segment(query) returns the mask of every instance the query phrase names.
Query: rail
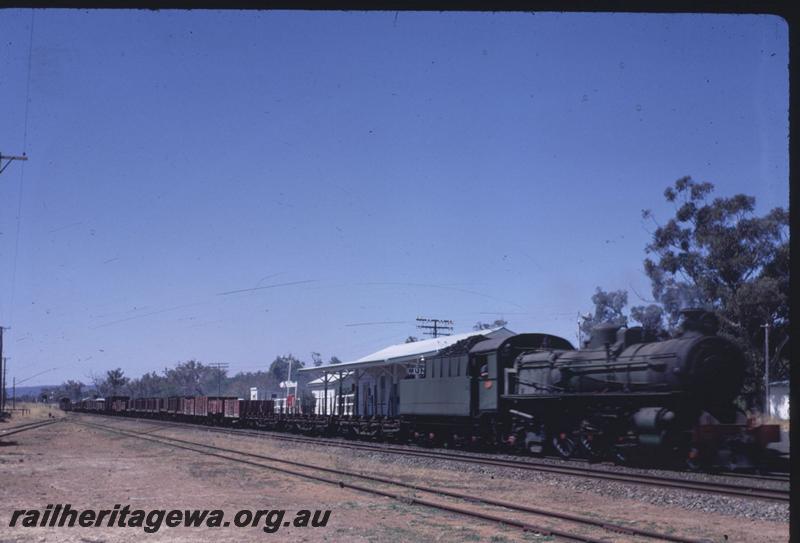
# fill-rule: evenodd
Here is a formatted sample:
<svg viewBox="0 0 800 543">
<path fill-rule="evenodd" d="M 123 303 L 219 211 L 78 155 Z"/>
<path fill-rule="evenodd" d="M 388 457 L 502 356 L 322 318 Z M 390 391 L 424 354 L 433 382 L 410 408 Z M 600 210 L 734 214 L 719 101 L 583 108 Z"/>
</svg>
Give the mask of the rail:
<svg viewBox="0 0 800 543">
<path fill-rule="evenodd" d="M 326 478 L 322 476 L 247 460 L 249 458 L 277 463 L 316 472 L 322 472 L 359 479 L 462 500 L 470 503 L 502 508 L 521 513 L 525 513 L 598 528 L 617 533 L 653 538 L 680 543 L 697 543 L 704 540 L 688 538 L 677 535 L 609 523 L 598 519 L 527 506 L 514 503 L 394 480 L 384 477 L 342 470 L 255 453 L 170 437 L 146 435 L 103 425 L 72 420 L 77 424 L 129 437 L 157 443 L 227 460 L 267 469 L 337 486 L 392 498 L 406 503 L 417 504 L 519 528 L 544 535 L 555 536 L 575 541 L 599 543 L 603 540 L 584 535 L 534 524 L 509 517 L 465 508 L 417 497 L 411 497 L 343 480 Z M 244 458 L 228 456 L 233 454 Z"/>
</svg>

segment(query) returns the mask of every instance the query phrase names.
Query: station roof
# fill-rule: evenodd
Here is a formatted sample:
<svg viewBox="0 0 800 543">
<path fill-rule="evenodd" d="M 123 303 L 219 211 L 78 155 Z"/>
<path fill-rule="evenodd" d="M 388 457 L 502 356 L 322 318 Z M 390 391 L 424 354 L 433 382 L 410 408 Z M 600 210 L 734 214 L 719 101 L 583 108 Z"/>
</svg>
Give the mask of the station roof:
<svg viewBox="0 0 800 543">
<path fill-rule="evenodd" d="M 308 382 L 307 385 L 310 386 L 323 385 L 325 381 L 325 376 L 323 375 Z M 339 378 L 338 372 L 336 373 L 330 373 L 327 378 L 328 383 L 338 382 Z M 337 367 L 342 364 L 337 364 L 335 365 L 331 365 Z M 320 369 L 318 366 L 312 369 Z"/>
<path fill-rule="evenodd" d="M 404 343 L 392 345 L 353 361 L 337 364 L 328 364 L 316 367 L 299 369 L 300 372 L 337 372 L 379 366 L 416 361 L 422 356 L 433 356 L 441 350 L 469 338 L 477 336 L 484 336 L 489 339 L 500 338 L 506 338 L 516 334 L 504 327 L 499 328 L 489 329 L 427 339 L 409 343 Z"/>
</svg>

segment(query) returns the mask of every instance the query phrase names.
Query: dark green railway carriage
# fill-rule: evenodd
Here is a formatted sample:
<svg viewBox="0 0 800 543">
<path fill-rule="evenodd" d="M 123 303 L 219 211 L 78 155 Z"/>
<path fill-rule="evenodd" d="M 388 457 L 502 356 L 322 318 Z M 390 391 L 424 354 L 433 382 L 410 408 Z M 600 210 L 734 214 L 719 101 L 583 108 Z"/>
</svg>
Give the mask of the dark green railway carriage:
<svg viewBox="0 0 800 543">
<path fill-rule="evenodd" d="M 513 372 L 514 362 L 520 353 L 540 349 L 552 349 L 573 350 L 572 345 L 565 339 L 547 334 L 503 334 L 498 337 L 471 336 L 430 356 L 421 358 L 416 370 L 398 384 L 399 403 L 398 413 L 405 425 L 411 428 L 424 439 L 439 441 L 477 440 L 494 441 L 503 438 L 503 433 L 510 428 L 510 420 L 502 405 L 509 381 L 509 372 Z"/>
</svg>

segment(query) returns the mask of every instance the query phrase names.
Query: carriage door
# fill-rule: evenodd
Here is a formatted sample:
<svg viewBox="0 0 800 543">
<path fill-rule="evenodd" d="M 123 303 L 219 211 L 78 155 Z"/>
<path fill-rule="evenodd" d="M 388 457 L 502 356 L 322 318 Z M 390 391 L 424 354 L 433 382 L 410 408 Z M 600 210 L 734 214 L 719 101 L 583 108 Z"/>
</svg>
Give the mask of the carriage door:
<svg viewBox="0 0 800 543">
<path fill-rule="evenodd" d="M 497 378 L 497 357 L 495 352 L 476 357 L 477 383 L 479 403 L 478 407 L 480 412 L 497 410 L 498 387 Z"/>
</svg>

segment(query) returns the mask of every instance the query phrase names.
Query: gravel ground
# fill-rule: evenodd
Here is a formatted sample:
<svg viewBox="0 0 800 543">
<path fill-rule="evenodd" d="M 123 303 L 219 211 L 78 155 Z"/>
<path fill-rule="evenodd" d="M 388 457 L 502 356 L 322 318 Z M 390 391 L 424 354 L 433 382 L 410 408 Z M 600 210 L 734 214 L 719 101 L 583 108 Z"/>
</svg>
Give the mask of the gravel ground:
<svg viewBox="0 0 800 543">
<path fill-rule="evenodd" d="M 289 450 L 293 460 L 369 474 L 377 474 L 409 482 L 447 489 L 581 515 L 593 516 L 609 522 L 715 541 L 788 541 L 788 505 L 762 500 L 735 499 L 701 493 L 586 479 L 579 477 L 492 466 L 484 466 L 439 459 L 404 456 L 392 453 L 368 452 L 323 445 L 303 445 L 286 441 L 212 432 L 197 426 L 165 426 L 156 421 L 139 421 L 128 419 L 102 419 L 91 417 L 87 420 L 156 435 L 168 436 L 284 458 Z M 643 539 L 613 537 L 608 541 L 647 541 Z"/>
<path fill-rule="evenodd" d="M 592 464 L 590 469 L 601 472 L 614 473 L 621 473 L 633 475 L 648 475 L 673 478 L 689 481 L 743 485 L 769 489 L 783 489 L 788 488 L 788 482 L 760 479 L 748 477 L 739 477 L 733 474 L 698 472 L 686 472 L 666 469 L 638 468 L 617 465 L 608 462 Z M 432 449 L 403 445 L 392 445 L 396 447 L 406 448 L 411 451 L 442 452 L 455 455 L 462 454 L 472 456 L 480 456 L 490 460 L 508 460 L 520 462 L 528 462 L 533 465 L 544 464 L 560 467 L 572 467 L 583 468 L 590 467 L 589 463 L 579 460 L 566 461 L 552 457 L 542 457 L 532 458 L 521 455 L 513 455 L 494 453 L 482 453 L 478 452 L 440 449 Z M 347 443 L 346 441 L 335 440 L 336 442 Z"/>
<path fill-rule="evenodd" d="M 553 540 L 492 523 L 466 522 L 464 517 L 328 485 L 311 483 L 264 469 L 253 468 L 158 444 L 144 442 L 68 423 L 59 423 L 13 436 L 0 447 L 0 543 L 86 543 L 197 542 L 230 543 L 275 541 L 372 543 L 485 541 L 527 543 Z M 8 526 L 14 509 L 44 509 L 46 504 L 69 503 L 75 509 L 110 509 L 116 503 L 147 510 L 194 509 L 221 509 L 228 520 L 240 509 L 285 509 L 289 518 L 300 509 L 330 509 L 331 514 L 328 526 L 313 528 L 281 527 L 277 533 L 264 533 L 260 526 L 249 528 L 162 528 L 156 533 L 143 533 L 142 529 L 100 526 L 63 528 Z M 183 431 L 183 438 L 197 438 L 196 432 Z M 607 541 L 627 541 L 613 538 Z"/>
<path fill-rule="evenodd" d="M 612 498 L 623 498 L 637 500 L 656 505 L 667 505 L 693 511 L 711 512 L 729 516 L 780 522 L 789 522 L 789 504 L 766 500 L 748 499 L 697 492 L 584 478 L 576 476 L 537 472 L 496 466 L 485 466 L 448 460 L 350 449 L 335 448 L 336 443 L 349 443 L 341 440 L 331 440 L 330 450 L 346 450 L 347 454 L 357 458 L 389 464 L 430 469 L 444 469 L 493 477 L 509 477 L 537 485 L 541 484 L 573 489 L 582 492 L 592 492 Z M 783 489 L 788 488 L 788 483 L 706 473 L 681 472 L 672 470 L 642 469 L 604 463 L 592 465 L 592 469 L 605 472 L 638 475 L 643 474 L 676 478 L 690 481 L 744 485 L 762 488 Z M 585 462 L 567 462 L 554 458 L 536 458 L 534 462 L 557 466 L 585 467 Z M 526 457 L 501 454 L 466 452 L 470 455 L 478 454 L 486 459 L 524 461 Z M 399 445 L 392 445 L 419 451 L 436 452 L 441 450 Z M 143 421 L 138 424 L 149 424 L 160 427 L 162 423 L 155 421 Z M 459 454 L 459 451 L 447 450 L 448 454 Z M 266 437 L 272 433 L 265 432 Z"/>
<path fill-rule="evenodd" d="M 581 492 L 592 492 L 612 498 L 625 498 L 649 503 L 655 505 L 667 505 L 693 511 L 711 512 L 734 517 L 782 522 L 789 522 L 789 504 L 763 500 L 747 499 L 690 491 L 583 478 L 577 476 L 538 472 L 495 466 L 484 466 L 444 460 L 373 452 L 349 451 L 354 457 L 376 461 L 380 463 L 420 467 L 431 469 L 445 469 L 466 473 L 474 473 L 492 478 L 500 476 L 528 482 L 533 485 L 545 485 L 571 489 Z M 720 480 L 713 476 L 706 476 L 703 480 Z M 623 468 L 618 471 L 631 472 Z M 694 480 L 704 476 L 698 475 Z"/>
</svg>

